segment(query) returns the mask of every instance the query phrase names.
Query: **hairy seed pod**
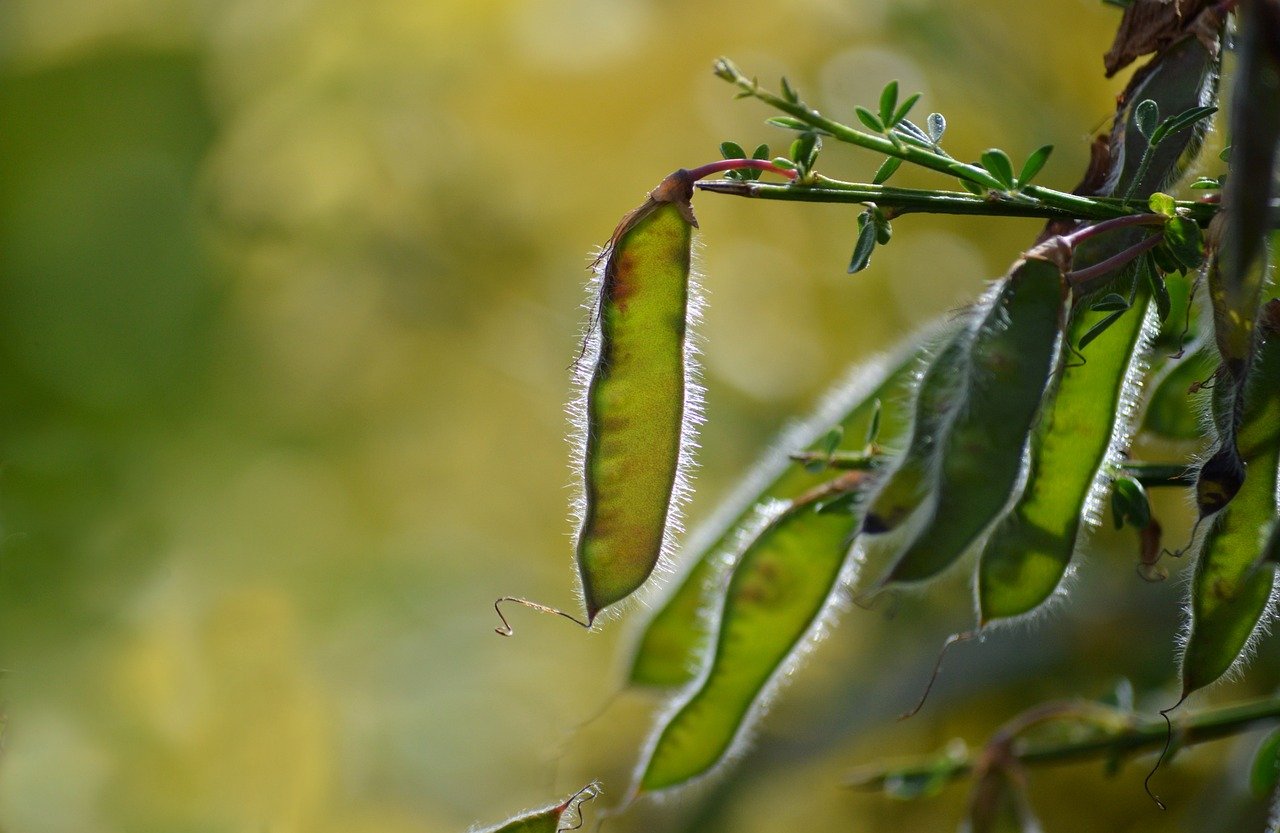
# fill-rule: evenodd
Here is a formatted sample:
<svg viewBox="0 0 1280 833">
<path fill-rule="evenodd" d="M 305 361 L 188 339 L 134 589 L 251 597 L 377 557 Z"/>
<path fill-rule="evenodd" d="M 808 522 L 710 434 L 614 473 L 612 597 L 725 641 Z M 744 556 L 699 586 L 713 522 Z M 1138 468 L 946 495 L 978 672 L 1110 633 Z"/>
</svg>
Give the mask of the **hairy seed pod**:
<svg viewBox="0 0 1280 833">
<path fill-rule="evenodd" d="M 927 500 L 935 476 L 939 439 L 965 391 L 965 381 L 972 331 L 961 328 L 931 360 L 922 376 L 916 391 L 910 437 L 906 449 L 892 464 L 870 499 L 861 530 L 862 535 L 878 535 L 892 532 Z"/>
<path fill-rule="evenodd" d="M 722 589 L 730 553 L 741 530 L 759 506 L 770 501 L 790 500 L 821 484 L 830 474 L 798 465 L 787 455 L 802 450 L 817 450 L 825 434 L 835 425 L 842 431 L 838 450 L 861 451 L 878 402 L 881 406 L 878 443 L 893 444 L 903 434 L 909 404 L 904 393 L 911 377 L 928 352 L 920 343 L 932 344 L 951 324 L 934 326 L 912 336 L 886 356 L 855 366 L 808 419 L 784 431 L 742 484 L 689 539 L 682 549 L 692 565 L 643 627 L 635 648 L 627 681 L 632 685 L 670 687 L 687 684 L 694 678 L 705 650 L 712 594 Z"/>
<path fill-rule="evenodd" d="M 931 578 L 955 562 L 1004 511 L 1024 469 L 1024 450 L 1054 370 L 1065 320 L 1067 293 L 1060 241 L 1052 241 L 1027 254 L 1006 277 L 984 313 L 971 346 L 965 393 L 939 447 L 940 459 L 933 514 L 908 542 L 881 583 L 919 582 Z"/>
<path fill-rule="evenodd" d="M 1026 614 L 1048 599 L 1062 580 L 1075 550 L 1082 524 L 1097 524 L 1101 494 L 1105 491 L 1109 467 L 1118 462 L 1121 449 L 1127 444 L 1148 344 L 1159 326 L 1153 306 L 1144 292 L 1127 314 L 1093 341 L 1086 362 L 1065 364 L 1048 405 L 1031 438 L 1027 482 L 1013 510 L 996 526 L 983 548 L 978 575 L 979 623 Z M 1109 313 L 1088 310 L 1079 305 L 1067 338 L 1076 340 Z"/>
<path fill-rule="evenodd" d="M 1248 653 L 1249 645 L 1269 612 L 1275 584 L 1270 543 L 1280 511 L 1277 491 L 1280 462 L 1280 333 L 1269 333 L 1248 375 L 1243 418 L 1238 436 L 1248 474 L 1234 499 L 1211 520 L 1208 532 L 1194 545 L 1196 566 L 1191 588 L 1189 633 L 1183 651 L 1182 674 L 1184 695 L 1217 680 Z M 1280 321 L 1280 301 L 1271 301 L 1271 307 Z"/>
<path fill-rule="evenodd" d="M 588 351 L 594 360 L 586 387 L 581 519 L 575 550 L 589 625 L 601 611 L 639 589 L 670 549 L 693 443 L 692 427 L 696 420 L 696 387 L 690 379 L 691 347 L 688 340 L 692 231 L 696 224 L 691 208 L 692 178 L 683 168 L 669 176 L 619 225 L 600 260 L 599 296 Z"/>
<path fill-rule="evenodd" d="M 1200 391 L 1205 387 L 1215 371 L 1217 354 L 1211 344 L 1201 341 L 1189 347 L 1181 358 L 1166 365 L 1150 382 L 1151 390 L 1142 421 L 1141 432 L 1166 440 L 1193 442 L 1201 440 L 1204 435 L 1199 415 L 1202 408 Z"/>
<path fill-rule="evenodd" d="M 476 833 L 551 833 L 581 827 L 582 819 L 582 805 L 596 798 L 600 791 L 599 784 L 591 783 L 560 803 L 517 815 L 495 826 L 476 831 Z M 563 826 L 566 820 L 572 820 L 576 815 L 576 826 L 568 827 Z"/>
<path fill-rule="evenodd" d="M 778 685 L 787 678 L 834 612 L 851 538 L 860 519 L 843 501 L 855 497 L 865 484 L 867 473 L 853 470 L 791 502 L 779 513 L 774 513 L 756 535 L 746 542 L 723 595 L 712 653 L 702 675 L 679 700 L 673 712 L 660 721 L 637 775 L 636 792 L 653 792 L 678 787 L 710 772 L 744 742 L 745 736 Z"/>
</svg>

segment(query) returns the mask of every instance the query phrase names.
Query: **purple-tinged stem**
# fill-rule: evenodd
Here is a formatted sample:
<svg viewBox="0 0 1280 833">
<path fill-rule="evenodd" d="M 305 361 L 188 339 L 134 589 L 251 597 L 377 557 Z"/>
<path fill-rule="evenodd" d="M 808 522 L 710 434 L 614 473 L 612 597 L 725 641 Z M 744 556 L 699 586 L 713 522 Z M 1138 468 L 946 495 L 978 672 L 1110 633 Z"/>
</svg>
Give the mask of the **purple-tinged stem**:
<svg viewBox="0 0 1280 833">
<path fill-rule="evenodd" d="M 725 159 L 715 162 L 706 164 L 687 171 L 691 181 L 696 181 L 717 173 L 731 170 L 754 169 L 775 173 L 790 179 L 796 179 L 797 171 L 783 168 L 768 160 L 750 159 Z"/>
<path fill-rule="evenodd" d="M 1134 214 L 1110 219 L 1086 226 L 1063 236 L 1065 241 L 1073 247 L 1085 240 L 1113 230 L 1132 226 L 1149 225 L 1161 225 L 1165 223 L 1167 218 L 1161 215 L 1153 214 Z"/>
<path fill-rule="evenodd" d="M 1092 266 L 1066 273 L 1064 277 L 1071 285 L 1075 286 L 1106 275 L 1122 267 L 1162 242 L 1163 234 L 1157 234 L 1151 236 L 1119 253 Z"/>
</svg>

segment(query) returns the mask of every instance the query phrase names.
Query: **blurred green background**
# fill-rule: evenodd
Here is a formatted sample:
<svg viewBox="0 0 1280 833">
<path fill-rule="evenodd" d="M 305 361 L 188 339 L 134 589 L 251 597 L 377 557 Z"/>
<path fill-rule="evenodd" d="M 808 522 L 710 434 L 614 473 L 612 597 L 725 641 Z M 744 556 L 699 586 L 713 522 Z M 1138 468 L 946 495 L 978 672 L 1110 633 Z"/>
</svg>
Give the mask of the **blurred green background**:
<svg viewBox="0 0 1280 833">
<path fill-rule="evenodd" d="M 616 691 L 637 609 L 588 636 L 557 620 L 514 611 L 515 639 L 495 637 L 492 599 L 508 593 L 573 605 L 565 414 L 588 260 L 619 218 L 670 170 L 715 159 L 720 140 L 789 142 L 708 70 L 721 53 L 771 85 L 784 71 L 812 102 L 847 120 L 891 78 L 949 117 L 948 150 L 966 159 L 997 143 L 1019 158 L 1044 142 L 1058 146 L 1044 183 L 1071 188 L 1122 81 L 1103 81 L 1100 60 L 1119 15 L 1094 0 L 896 0 L 277 0 L 2 0 L 0 14 L 0 658 L 7 727 L 0 767 L 0 828 L 17 833 L 104 831 L 450 831 L 497 819 L 604 777 L 607 805 L 620 796 L 658 697 L 627 692 L 584 732 L 569 732 Z M 666 807 L 639 807 L 613 830 L 950 829 L 962 814 L 963 787 L 915 805 L 840 790 L 844 770 L 884 756 L 929 751 L 958 734 L 977 741 L 1010 715 L 1047 697 L 1102 695 L 1119 675 L 1134 679 L 1144 706 L 1170 704 L 1179 581 L 1151 587 L 1133 577 L 1134 541 L 1103 532 L 1072 601 L 1043 622 L 955 650 L 926 712 L 906 725 L 892 719 L 918 693 L 942 638 L 971 617 L 962 576 L 886 612 L 849 614 L 762 727 L 756 752 L 721 785 Z M 692 520 L 705 517 L 785 419 L 803 411 L 844 368 L 971 297 L 1034 237 L 1036 221 L 905 218 L 866 274 L 845 276 L 856 208 L 755 203 L 705 195 L 698 200 L 709 307 L 704 328 L 708 416 Z M 1207 829 L 1261 812 L 1240 792 L 1250 739 L 1188 754 L 1157 780 L 1175 812 L 1161 816 L 1140 791 L 1145 762 L 1104 781 L 1097 764 L 1033 773 L 1033 797 L 1051 829 Z M 822 170 L 866 180 L 879 160 L 829 146 Z M 1212 696 L 1238 697 L 1276 684 L 1274 662 Z M 902 183 L 952 187 L 936 178 L 902 172 Z"/>
</svg>

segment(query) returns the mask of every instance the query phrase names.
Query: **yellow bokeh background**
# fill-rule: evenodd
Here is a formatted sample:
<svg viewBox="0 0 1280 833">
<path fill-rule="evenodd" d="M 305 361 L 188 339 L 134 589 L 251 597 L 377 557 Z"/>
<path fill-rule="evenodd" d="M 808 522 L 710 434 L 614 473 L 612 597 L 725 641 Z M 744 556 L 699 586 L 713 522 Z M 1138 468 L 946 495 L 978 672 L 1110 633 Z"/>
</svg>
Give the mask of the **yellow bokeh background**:
<svg viewBox="0 0 1280 833">
<path fill-rule="evenodd" d="M 791 137 L 762 123 L 771 114 L 710 75 L 711 60 L 724 53 L 771 87 L 784 72 L 814 104 L 847 121 L 893 77 L 948 117 L 947 149 L 966 159 L 997 143 L 1019 159 L 1043 143 L 1058 147 L 1043 181 L 1070 189 L 1122 82 L 1102 79 L 1100 61 L 1118 14 L 1094 0 L 790 0 L 6 0 L 0 7 L 0 643 L 6 729 L 0 764 L 0 828 L 17 833 L 120 831 L 400 833 L 463 830 L 605 779 L 604 807 L 620 798 L 657 697 L 626 692 L 583 732 L 569 733 L 616 691 L 640 605 L 591 635 L 520 610 L 511 641 L 494 636 L 493 598 L 510 593 L 573 606 L 565 412 L 589 258 L 619 218 L 671 169 L 713 160 L 723 139 L 784 150 Z M 913 805 L 841 791 L 840 774 L 858 762 L 937 748 L 957 733 L 976 740 L 1040 698 L 1098 695 L 1109 679 L 1127 675 L 1168 698 L 1178 587 L 1133 586 L 1131 541 L 1106 533 L 1088 595 L 1038 627 L 1009 632 L 957 658 L 956 689 L 939 688 L 937 711 L 900 726 L 892 718 L 914 696 L 942 638 L 969 617 L 962 578 L 896 613 L 848 616 L 762 729 L 760 750 L 725 782 L 678 805 L 639 807 L 612 829 L 952 829 L 963 811 L 962 787 Z M 844 369 L 974 296 L 1036 233 L 1036 221 L 906 217 L 865 274 L 846 276 L 856 208 L 759 203 L 705 195 L 697 199 L 708 310 L 703 330 L 708 416 L 691 519 L 705 518 L 785 420 L 804 411 Z M 1043 814 L 1083 813 L 1080 829 L 1163 829 L 1131 766 L 1114 782 L 1087 766 L 1035 777 Z M 1227 747 L 1164 776 L 1191 830 L 1215 806 L 1196 792 L 1223 768 Z M 867 180 L 880 160 L 829 145 L 823 171 Z M 1115 644 L 1077 648 L 1096 622 L 1133 629 Z M 903 184 L 952 188 L 938 177 L 903 170 Z"/>
</svg>

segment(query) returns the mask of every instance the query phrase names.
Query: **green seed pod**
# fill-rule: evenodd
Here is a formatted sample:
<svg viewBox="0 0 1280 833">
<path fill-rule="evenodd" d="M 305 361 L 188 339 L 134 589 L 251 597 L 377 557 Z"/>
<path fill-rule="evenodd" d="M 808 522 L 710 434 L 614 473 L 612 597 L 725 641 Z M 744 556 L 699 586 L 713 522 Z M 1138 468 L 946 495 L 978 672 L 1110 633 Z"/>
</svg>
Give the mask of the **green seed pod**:
<svg viewBox="0 0 1280 833">
<path fill-rule="evenodd" d="M 692 681 L 705 651 L 713 591 L 722 587 L 731 561 L 729 555 L 742 527 L 749 522 L 758 506 L 772 500 L 789 500 L 821 484 L 828 474 L 810 471 L 790 460 L 788 455 L 802 449 L 815 450 L 832 425 L 842 428 L 841 450 L 860 451 L 879 401 L 881 407 L 879 442 L 894 443 L 904 431 L 909 402 L 904 394 L 926 351 L 919 345 L 933 342 L 940 328 L 935 326 L 911 337 L 885 357 L 855 366 L 807 420 L 785 431 L 741 485 L 689 539 L 681 549 L 692 565 L 644 626 L 635 647 L 627 682 L 634 685 L 672 687 Z"/>
<path fill-rule="evenodd" d="M 475 831 L 475 833 L 556 833 L 581 826 L 582 818 L 581 806 L 597 797 L 600 790 L 598 784 L 591 783 L 561 803 L 520 814 L 494 826 Z M 571 820 L 576 815 L 576 826 L 564 826 L 564 822 Z"/>
<path fill-rule="evenodd" d="M 1142 423 L 1142 432 L 1167 440 L 1193 442 L 1202 440 L 1204 433 L 1200 415 L 1203 409 L 1202 398 L 1199 392 L 1213 374 L 1216 366 L 1217 353 L 1212 345 L 1201 340 L 1197 345 L 1189 346 L 1183 357 L 1166 365 L 1151 381 L 1152 392 L 1146 406 Z"/>
<path fill-rule="evenodd" d="M 723 594 L 712 653 L 702 675 L 660 724 L 640 765 L 636 792 L 654 792 L 680 786 L 710 772 L 743 744 L 750 727 L 764 710 L 771 696 L 834 617 L 842 581 L 848 578 L 848 547 L 860 517 L 830 503 L 858 493 L 868 474 L 854 470 L 797 498 L 781 511 L 767 512 L 764 525 L 746 541 Z"/>
<path fill-rule="evenodd" d="M 1128 442 L 1140 384 L 1146 365 L 1147 346 L 1159 328 L 1154 306 L 1143 293 L 1128 313 L 1094 340 L 1085 363 L 1065 363 L 1049 406 L 1031 437 L 1027 483 L 1012 512 L 997 525 L 983 548 L 978 573 L 978 616 L 980 624 L 1028 613 L 1050 597 L 1064 576 L 1074 552 L 1082 525 L 1097 525 L 1110 471 Z M 1079 304 L 1068 337 L 1073 343 L 1109 313 L 1090 310 Z M 1110 431 L 1097 430 L 1110 424 Z"/>
<path fill-rule="evenodd" d="M 870 498 L 861 533 L 865 535 L 880 535 L 894 531 L 927 500 L 936 475 L 939 440 L 965 391 L 964 381 L 968 370 L 969 349 L 973 333 L 967 329 L 960 329 L 929 362 L 916 390 L 911 434 L 904 452 L 894 461 Z"/>
<path fill-rule="evenodd" d="M 585 400 L 576 413 L 580 424 L 583 496 L 577 508 L 581 523 L 575 551 L 589 625 L 601 610 L 637 591 L 672 547 L 679 509 L 687 491 L 685 479 L 690 464 L 694 427 L 699 419 L 700 392 L 692 377 L 692 346 L 687 337 L 689 318 L 697 313 L 690 294 L 692 229 L 697 225 L 690 205 L 692 178 L 682 169 L 672 174 L 650 194 L 647 201 L 623 220 L 600 259 L 599 290 L 595 319 L 580 368 L 591 368 L 585 383 Z"/>
<path fill-rule="evenodd" d="M 1194 31 L 1162 50 L 1157 57 L 1137 71 L 1126 88 L 1112 135 L 1113 176 L 1117 178 L 1101 192 L 1123 196 L 1128 194 L 1143 202 L 1152 194 L 1178 179 L 1198 153 L 1208 127 L 1207 120 L 1199 122 L 1192 128 L 1168 134 L 1150 154 L 1147 167 L 1137 164 L 1148 148 L 1148 139 L 1138 127 L 1138 105 L 1147 100 L 1154 101 L 1163 117 L 1174 116 L 1197 107 L 1213 105 L 1216 101 L 1221 57 L 1220 39 L 1223 15 L 1204 15 L 1188 28 Z"/>
<path fill-rule="evenodd" d="M 1248 375 L 1244 412 L 1239 436 L 1249 442 L 1242 443 L 1248 474 L 1234 499 L 1213 518 L 1208 532 L 1195 545 L 1196 566 L 1191 589 L 1189 635 L 1183 652 L 1182 673 L 1184 695 L 1215 681 L 1248 654 L 1250 644 L 1270 609 L 1274 591 L 1274 576 L 1269 551 L 1280 504 L 1277 499 L 1278 468 L 1280 464 L 1280 334 L 1270 333 Z M 1280 301 L 1272 301 L 1273 308 L 1280 308 Z"/>
<path fill-rule="evenodd" d="M 969 371 L 965 380 L 966 392 L 940 446 L 939 474 L 933 514 L 903 549 L 881 584 L 925 581 L 951 565 L 1004 511 L 1024 469 L 1024 451 L 1056 364 L 1066 311 L 1067 287 L 1063 274 L 1060 241 L 1051 241 L 1025 256 L 1005 278 L 983 316 L 971 346 Z"/>
</svg>

